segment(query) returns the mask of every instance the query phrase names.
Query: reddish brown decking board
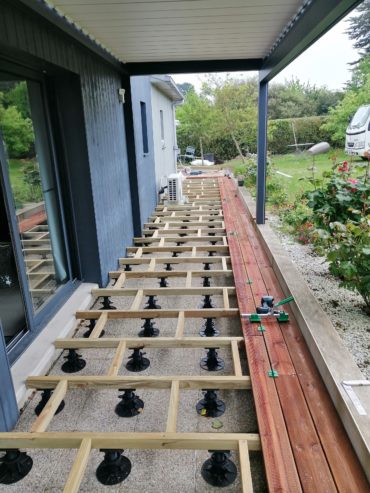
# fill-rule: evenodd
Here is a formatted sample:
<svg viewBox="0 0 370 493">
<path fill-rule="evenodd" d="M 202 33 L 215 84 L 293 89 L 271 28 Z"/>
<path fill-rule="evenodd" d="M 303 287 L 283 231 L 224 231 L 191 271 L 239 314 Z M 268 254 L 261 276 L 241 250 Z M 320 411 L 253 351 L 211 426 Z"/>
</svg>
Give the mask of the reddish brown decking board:
<svg viewBox="0 0 370 493">
<path fill-rule="evenodd" d="M 19 222 L 19 232 L 22 233 L 26 232 L 33 228 L 35 226 L 44 223 L 47 219 L 45 211 L 40 211 L 23 220 Z"/>
<path fill-rule="evenodd" d="M 257 331 L 258 324 L 251 324 L 248 319 L 242 319 L 242 324 L 260 432 L 268 484 L 270 492 L 349 492 L 369 492 L 369 485 L 329 396 L 294 317 L 290 312 L 290 323 L 280 324 L 275 320 L 264 320 L 265 332 Z M 276 300 L 282 299 L 284 295 L 266 254 L 259 243 L 254 227 L 233 181 L 227 178 L 219 178 L 220 192 L 240 312 L 254 312 L 263 294 L 272 294 Z M 267 375 L 271 367 L 278 371 L 278 378 L 272 378 Z"/>
</svg>

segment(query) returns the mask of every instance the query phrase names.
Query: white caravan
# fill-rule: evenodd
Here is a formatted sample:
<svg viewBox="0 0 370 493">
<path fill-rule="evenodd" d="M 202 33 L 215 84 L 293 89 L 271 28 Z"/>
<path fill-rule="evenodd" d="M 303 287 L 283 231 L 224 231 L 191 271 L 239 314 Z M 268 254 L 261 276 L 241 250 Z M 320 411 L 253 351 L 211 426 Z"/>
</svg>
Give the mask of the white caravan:
<svg viewBox="0 0 370 493">
<path fill-rule="evenodd" d="M 345 151 L 348 155 L 359 156 L 367 160 L 367 154 L 370 155 L 370 104 L 359 107 L 346 130 Z"/>
</svg>

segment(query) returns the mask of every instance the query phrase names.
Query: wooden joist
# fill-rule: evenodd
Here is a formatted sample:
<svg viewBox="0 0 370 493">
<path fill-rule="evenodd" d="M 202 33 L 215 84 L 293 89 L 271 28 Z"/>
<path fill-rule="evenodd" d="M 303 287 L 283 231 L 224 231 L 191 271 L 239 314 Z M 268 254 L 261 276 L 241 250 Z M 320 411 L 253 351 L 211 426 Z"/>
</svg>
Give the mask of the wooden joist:
<svg viewBox="0 0 370 493">
<path fill-rule="evenodd" d="M 222 265 L 226 264 L 224 270 L 214 270 L 206 271 L 202 270 L 182 271 L 178 270 L 168 271 L 154 271 L 151 267 L 151 262 L 149 262 L 148 270 L 144 271 L 133 271 L 124 273 L 125 278 L 122 277 L 122 271 L 111 271 L 109 274 L 110 278 L 119 280 L 121 278 L 113 287 L 115 289 L 122 287 L 122 279 L 152 279 L 172 277 L 181 278 L 186 278 L 190 271 L 193 278 L 198 278 L 207 277 L 211 278 L 224 277 L 232 277 L 233 273 L 232 270 L 228 269 L 224 256 L 221 261 Z M 156 258 L 151 260 L 157 260 Z"/>
<path fill-rule="evenodd" d="M 173 243 L 180 242 L 184 243 L 189 242 L 208 242 L 212 241 L 217 242 L 223 241 L 223 236 L 220 235 L 216 236 L 196 236 L 184 236 L 183 237 L 177 236 L 172 236 L 150 237 L 138 237 L 134 238 L 134 243 L 139 244 L 156 243 L 164 239 L 168 243 Z M 179 230 L 183 233 L 186 234 L 186 230 Z"/>
<path fill-rule="evenodd" d="M 91 449 L 146 449 L 213 450 L 239 450 L 239 440 L 247 441 L 249 450 L 254 451 L 260 450 L 260 440 L 258 434 L 238 433 L 173 433 L 163 432 L 155 433 L 147 432 L 143 433 L 137 432 L 86 432 L 75 431 L 71 432 L 46 432 L 40 433 L 16 432 L 0 433 L 0 449 L 27 448 L 31 449 L 42 448 L 79 448 L 83 439 L 91 439 Z"/>
<path fill-rule="evenodd" d="M 92 338 L 73 338 L 57 339 L 54 344 L 56 349 L 106 349 L 110 348 L 114 349 L 119 347 L 121 343 L 125 343 L 128 348 L 177 348 L 182 349 L 187 348 L 191 349 L 198 348 L 203 348 L 232 347 L 232 351 L 237 353 L 238 344 L 245 340 L 241 337 L 223 337 L 211 338 L 189 337 L 164 337 L 154 338 L 150 337 L 136 338 L 108 338 L 106 337 L 98 339 Z M 183 316 L 179 315 L 179 319 L 184 320 Z"/>
<path fill-rule="evenodd" d="M 236 308 L 223 309 L 225 308 L 195 309 L 185 309 L 182 308 L 178 309 L 163 309 L 159 310 L 155 309 L 131 310 L 105 310 L 104 312 L 97 310 L 92 310 L 76 311 L 76 319 L 82 319 L 95 320 L 100 318 L 104 314 L 106 314 L 107 318 L 111 320 L 133 318 L 139 318 L 143 319 L 147 318 L 177 318 L 180 312 L 184 313 L 185 318 L 206 318 L 235 317 L 239 315 L 239 310 Z"/>
<path fill-rule="evenodd" d="M 191 227 L 186 224 L 186 229 L 182 228 L 167 227 L 152 229 L 149 228 L 143 229 L 142 233 L 144 237 L 148 235 L 161 234 L 166 238 L 168 237 L 164 235 L 175 235 L 173 234 L 179 235 L 184 233 L 190 235 L 198 232 L 198 229 L 200 229 L 204 238 L 209 233 L 215 234 L 222 235 L 226 234 L 225 229 L 226 228 L 218 227 L 211 228 L 198 226 L 199 227 Z M 212 240 L 212 236 L 208 237 L 204 241 Z M 169 225 L 169 223 L 165 223 L 165 225 Z"/>
<path fill-rule="evenodd" d="M 141 290 L 141 298 L 144 296 L 182 296 L 223 295 L 225 302 L 225 308 L 230 308 L 226 304 L 227 297 L 235 294 L 235 288 L 231 287 L 187 287 L 172 288 L 170 287 L 159 288 L 146 288 L 142 289 L 132 288 L 100 288 L 92 289 L 92 295 L 97 297 L 112 296 L 118 297 L 121 296 L 135 296 Z M 191 275 L 191 272 L 187 273 Z"/>
<path fill-rule="evenodd" d="M 166 389 L 171 387 L 173 381 L 178 381 L 180 389 L 186 390 L 201 389 L 222 389 L 243 390 L 251 388 L 249 376 L 182 376 L 115 376 L 91 376 L 85 375 L 81 376 L 69 375 L 68 377 L 62 376 L 49 375 L 47 376 L 31 376 L 26 379 L 26 387 L 32 389 L 55 389 L 60 382 L 68 381 L 68 389 L 78 388 L 81 389 L 102 388 L 125 389 L 145 388 L 154 389 Z"/>
</svg>

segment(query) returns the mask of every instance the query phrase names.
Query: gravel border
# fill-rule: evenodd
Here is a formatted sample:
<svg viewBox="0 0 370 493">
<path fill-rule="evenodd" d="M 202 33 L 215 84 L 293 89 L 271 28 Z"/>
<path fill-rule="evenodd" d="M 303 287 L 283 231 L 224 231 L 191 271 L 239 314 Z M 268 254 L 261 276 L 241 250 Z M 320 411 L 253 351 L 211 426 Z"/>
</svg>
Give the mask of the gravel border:
<svg viewBox="0 0 370 493">
<path fill-rule="evenodd" d="M 343 342 L 366 379 L 370 380 L 370 318 L 363 310 L 363 301 L 360 295 L 345 288 L 339 286 L 339 281 L 328 271 L 328 264 L 324 257 L 318 255 L 310 245 L 303 245 L 296 242 L 291 235 L 284 233 L 281 229 L 282 223 L 277 216 L 269 215 L 268 222 L 279 238 L 290 259 L 295 265 L 337 331 Z"/>
</svg>

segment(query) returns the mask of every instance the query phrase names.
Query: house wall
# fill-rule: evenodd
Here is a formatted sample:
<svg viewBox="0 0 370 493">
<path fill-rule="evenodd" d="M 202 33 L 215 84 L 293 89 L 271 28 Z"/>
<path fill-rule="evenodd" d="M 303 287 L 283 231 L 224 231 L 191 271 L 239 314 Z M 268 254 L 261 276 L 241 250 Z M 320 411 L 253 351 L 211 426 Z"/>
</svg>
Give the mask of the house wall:
<svg viewBox="0 0 370 493">
<path fill-rule="evenodd" d="M 147 222 L 148 218 L 155 208 L 157 201 L 157 196 L 154 147 L 153 136 L 153 124 L 151 100 L 151 88 L 150 77 L 146 76 L 139 76 L 137 77 L 131 77 L 131 81 L 132 103 L 135 140 L 136 160 L 141 223 Z M 144 101 L 146 105 L 147 119 L 148 152 L 144 154 L 143 143 L 142 124 L 140 103 Z"/>
<path fill-rule="evenodd" d="M 176 142 L 176 135 L 174 123 L 174 111 L 173 102 L 166 96 L 159 91 L 156 87 L 152 86 L 152 103 L 153 125 L 154 154 L 155 158 L 155 164 L 156 186 L 158 191 L 162 185 L 167 183 L 163 179 L 163 177 L 175 172 L 176 168 L 175 150 Z M 164 143 L 162 143 L 161 134 L 160 109 L 163 111 L 164 127 Z"/>
<path fill-rule="evenodd" d="M 79 117 L 84 123 L 82 134 L 83 145 L 70 146 L 69 152 L 65 152 L 64 160 L 70 160 L 70 166 L 66 165 L 68 181 L 75 185 L 70 199 L 73 210 L 73 218 L 76 224 L 75 237 L 80 261 L 81 279 L 105 285 L 108 279 L 108 271 L 117 267 L 118 257 L 125 254 L 125 247 L 132 242 L 133 228 L 130 189 L 123 108 L 118 99 L 118 90 L 122 85 L 122 75 L 115 67 L 96 55 L 40 16 L 16 1 L 0 0 L 0 55 L 46 73 L 46 78 L 54 90 L 53 80 L 60 82 L 75 74 L 79 79 L 79 88 L 80 94 L 76 94 L 71 86 L 70 96 L 65 94 L 63 104 L 58 104 L 61 110 L 69 97 L 80 98 L 83 112 Z M 56 110 L 60 93 L 56 93 Z M 63 114 L 58 121 L 63 125 Z"/>
</svg>

